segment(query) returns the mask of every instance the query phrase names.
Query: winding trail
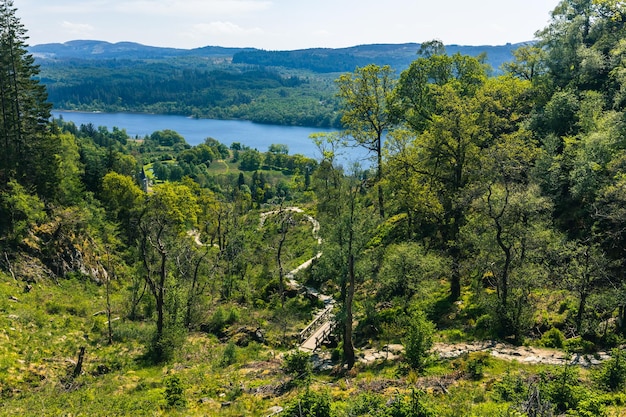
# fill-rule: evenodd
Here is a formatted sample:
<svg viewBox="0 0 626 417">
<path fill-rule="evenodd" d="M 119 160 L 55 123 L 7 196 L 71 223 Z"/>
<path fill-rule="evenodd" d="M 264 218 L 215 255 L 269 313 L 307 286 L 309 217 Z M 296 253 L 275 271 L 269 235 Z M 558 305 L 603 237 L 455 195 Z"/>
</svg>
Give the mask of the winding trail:
<svg viewBox="0 0 626 417">
<path fill-rule="evenodd" d="M 320 250 L 315 256 L 307 260 L 285 275 L 288 285 L 299 292 L 303 292 L 322 301 L 324 306 L 321 310 L 316 313 L 314 319 L 300 332 L 299 349 L 304 351 L 313 352 L 322 344 L 335 328 L 332 312 L 336 301 L 330 296 L 321 293 L 314 288 L 301 285 L 294 279 L 297 273 L 310 267 L 313 262 L 321 257 L 322 253 Z M 278 215 L 285 212 L 293 212 L 301 214 L 312 224 L 312 233 L 319 246 L 323 242 L 319 234 L 320 224 L 315 218 L 305 213 L 301 208 L 295 207 L 287 207 L 277 210 L 261 213 L 260 218 L 260 227 L 262 227 L 269 216 Z"/>
<path fill-rule="evenodd" d="M 585 367 L 597 365 L 610 358 L 609 354 L 603 351 L 592 355 L 578 354 L 569 355 L 565 352 L 560 350 L 525 346 L 517 346 L 491 340 L 477 342 L 459 343 L 435 343 L 431 351 L 436 357 L 450 359 L 474 352 L 486 352 L 495 358 L 529 364 L 562 365 L 568 363 Z M 321 293 L 312 287 L 303 286 L 295 280 L 295 274 L 307 268 L 322 255 L 321 250 L 313 257 L 286 274 L 287 283 L 293 288 L 323 301 L 324 307 L 316 313 L 315 317 L 300 334 L 300 341 L 299 350 L 314 352 L 335 328 L 331 313 L 336 302 L 332 297 Z M 362 349 L 358 354 L 358 360 L 362 363 L 371 363 L 379 360 L 398 359 L 402 353 L 403 349 L 402 345 L 387 345 L 380 350 L 374 349 Z M 262 227 L 268 216 L 276 215 L 286 211 L 300 213 L 313 225 L 312 233 L 319 245 L 323 241 L 319 236 L 320 225 L 318 221 L 298 207 L 287 207 L 282 209 L 266 212 L 261 214 L 260 226 Z"/>
</svg>

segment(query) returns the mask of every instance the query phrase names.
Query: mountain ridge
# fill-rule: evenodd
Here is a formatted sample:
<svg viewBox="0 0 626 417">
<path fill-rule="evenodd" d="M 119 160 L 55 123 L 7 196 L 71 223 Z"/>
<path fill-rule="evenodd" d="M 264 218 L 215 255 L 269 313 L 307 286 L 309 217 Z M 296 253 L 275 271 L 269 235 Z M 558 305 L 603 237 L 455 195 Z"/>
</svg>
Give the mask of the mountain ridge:
<svg viewBox="0 0 626 417">
<path fill-rule="evenodd" d="M 255 48 L 235 47 L 227 47 L 208 45 L 203 47 L 188 49 L 152 46 L 127 41 L 114 43 L 97 40 L 74 40 L 62 43 L 37 44 L 28 48 L 35 58 L 42 60 L 56 60 L 79 59 L 87 60 L 122 59 L 138 60 L 147 59 L 164 59 L 182 57 L 216 58 L 231 59 L 233 63 L 310 69 L 319 72 L 332 72 L 351 71 L 356 66 L 362 66 L 371 63 L 382 65 L 390 65 L 400 70 L 406 68 L 416 57 L 421 43 L 403 43 L 399 44 L 387 43 L 365 44 L 339 48 L 327 48 L 321 47 L 290 50 L 267 50 Z M 459 53 L 476 56 L 486 52 L 488 61 L 495 70 L 512 58 L 512 50 L 530 42 L 500 45 L 460 45 L 456 44 L 446 45 L 446 49 L 449 54 Z"/>
</svg>

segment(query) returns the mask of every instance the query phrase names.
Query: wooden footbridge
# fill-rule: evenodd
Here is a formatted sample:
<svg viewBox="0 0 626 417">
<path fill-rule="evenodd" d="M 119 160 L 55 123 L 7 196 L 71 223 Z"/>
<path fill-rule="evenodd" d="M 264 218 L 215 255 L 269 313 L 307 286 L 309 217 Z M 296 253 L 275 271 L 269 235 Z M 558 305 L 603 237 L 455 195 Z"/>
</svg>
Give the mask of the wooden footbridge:
<svg viewBox="0 0 626 417">
<path fill-rule="evenodd" d="M 287 273 L 285 277 L 289 285 L 297 290 L 320 300 L 324 303 L 324 308 L 315 315 L 314 319 L 299 333 L 299 349 L 303 351 L 314 352 L 332 333 L 336 326 L 332 312 L 335 302 L 333 298 L 327 295 L 322 294 L 314 288 L 303 286 L 295 280 L 295 275 L 299 272 L 309 267 L 317 259 L 323 254 L 319 251 L 314 257 L 303 263 L 293 270 Z M 311 216 L 304 214 L 302 209 L 295 207 L 286 207 L 278 210 L 262 213 L 260 220 L 260 227 L 262 227 L 267 217 L 289 211 L 303 214 L 306 219 L 311 223 L 313 227 L 312 232 L 318 243 L 321 244 L 321 239 L 318 234 L 320 226 L 316 219 Z"/>
<path fill-rule="evenodd" d="M 334 303 L 331 303 L 321 311 L 305 329 L 300 332 L 299 339 L 300 344 L 299 349 L 303 351 L 312 352 L 316 350 L 332 333 L 336 326 L 332 313 Z"/>
</svg>

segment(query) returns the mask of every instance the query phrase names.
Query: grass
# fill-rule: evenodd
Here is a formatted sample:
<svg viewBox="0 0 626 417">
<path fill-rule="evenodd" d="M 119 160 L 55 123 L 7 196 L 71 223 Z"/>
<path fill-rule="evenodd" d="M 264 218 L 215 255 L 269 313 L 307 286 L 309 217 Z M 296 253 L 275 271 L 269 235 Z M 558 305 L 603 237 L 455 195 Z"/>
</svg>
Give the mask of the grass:
<svg viewBox="0 0 626 417">
<path fill-rule="evenodd" d="M 155 326 L 149 322 L 124 320 L 125 296 L 123 285 L 114 289 L 113 314 L 121 319 L 114 322 L 115 344 L 108 345 L 106 339 L 106 315 L 96 314 L 105 309 L 104 287 L 77 278 L 36 283 L 30 292 L 24 292 L 24 284 L 0 273 L 0 416 L 53 416 L 62 415 L 83 416 L 266 416 L 272 406 L 285 406 L 306 388 L 281 389 L 291 378 L 282 371 L 282 356 L 287 349 L 279 347 L 282 336 L 281 326 L 275 322 L 277 312 L 270 306 L 264 309 L 250 309 L 240 306 L 234 327 L 262 325 L 272 343 L 265 345 L 253 342 L 244 347 L 230 345 L 210 334 L 190 333 L 172 361 L 166 364 L 152 365 L 142 359 Z M 536 380 L 542 374 L 558 376 L 562 368 L 548 365 L 531 365 L 486 357 L 477 369 L 478 353 L 451 360 L 432 361 L 422 374 L 409 371 L 402 362 L 380 361 L 370 365 L 358 364 L 354 372 L 318 373 L 313 375 L 312 390 L 328 391 L 337 417 L 346 416 L 355 399 L 378 398 L 382 403 L 416 388 L 425 391 L 424 401 L 440 416 L 505 416 L 512 404 L 498 397 L 498 387 L 516 380 Z M 307 320 L 308 304 L 295 297 L 286 306 L 283 315 L 293 315 L 288 324 L 288 332 L 293 332 Z M 605 404 L 609 416 L 626 416 L 626 391 L 596 395 Z M 168 407 L 165 394 L 166 382 L 174 374 L 180 380 L 186 405 L 183 409 Z M 74 379 L 68 377 L 74 368 L 79 346 L 87 347 L 82 375 Z M 593 371 L 581 369 L 578 374 L 579 385 L 594 394 Z M 449 330 L 441 338 L 451 340 L 464 337 Z M 303 224 L 301 239 L 308 232 Z"/>
</svg>

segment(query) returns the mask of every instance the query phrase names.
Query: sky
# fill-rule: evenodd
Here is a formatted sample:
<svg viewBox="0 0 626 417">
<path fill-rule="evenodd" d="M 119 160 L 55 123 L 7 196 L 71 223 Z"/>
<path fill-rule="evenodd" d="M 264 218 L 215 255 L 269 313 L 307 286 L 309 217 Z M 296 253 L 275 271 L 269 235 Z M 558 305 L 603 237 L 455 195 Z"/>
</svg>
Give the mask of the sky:
<svg viewBox="0 0 626 417">
<path fill-rule="evenodd" d="M 550 12 L 559 4 L 557 0 L 266 0 L 14 0 L 17 15 L 28 32 L 28 44 L 59 43 L 80 39 L 101 40 L 111 42 L 129 41 L 154 46 L 190 49 L 204 46 L 251 47 L 269 50 L 289 50 L 322 47 L 336 48 L 375 43 L 396 43 L 421 42 L 437 39 L 448 45 L 499 45 L 533 40 L 536 31 L 544 28 L 550 20 Z"/>
</svg>

